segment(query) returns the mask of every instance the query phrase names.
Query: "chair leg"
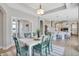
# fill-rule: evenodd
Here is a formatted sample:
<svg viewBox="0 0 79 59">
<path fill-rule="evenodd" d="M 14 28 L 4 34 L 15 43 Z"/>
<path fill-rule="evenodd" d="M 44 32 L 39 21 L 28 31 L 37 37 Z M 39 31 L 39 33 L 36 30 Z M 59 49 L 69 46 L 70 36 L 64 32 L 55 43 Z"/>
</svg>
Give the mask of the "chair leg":
<svg viewBox="0 0 79 59">
<path fill-rule="evenodd" d="M 20 56 L 22 54 L 16 53 L 16 56 Z"/>
<path fill-rule="evenodd" d="M 40 50 L 40 56 L 42 56 L 42 50 Z"/>
<path fill-rule="evenodd" d="M 16 50 L 16 56 L 20 56 L 18 54 L 20 53 Z"/>
<path fill-rule="evenodd" d="M 48 48 L 48 52 L 50 55 L 50 45 Z"/>
<path fill-rule="evenodd" d="M 47 57 L 47 47 L 45 50 L 45 51 Z"/>
<path fill-rule="evenodd" d="M 16 56 L 18 56 L 18 53 L 16 53 Z"/>
<path fill-rule="evenodd" d="M 51 46 L 51 51 L 53 51 L 52 48 L 52 43 Z"/>
<path fill-rule="evenodd" d="M 34 48 L 32 54 L 34 57 Z"/>
</svg>

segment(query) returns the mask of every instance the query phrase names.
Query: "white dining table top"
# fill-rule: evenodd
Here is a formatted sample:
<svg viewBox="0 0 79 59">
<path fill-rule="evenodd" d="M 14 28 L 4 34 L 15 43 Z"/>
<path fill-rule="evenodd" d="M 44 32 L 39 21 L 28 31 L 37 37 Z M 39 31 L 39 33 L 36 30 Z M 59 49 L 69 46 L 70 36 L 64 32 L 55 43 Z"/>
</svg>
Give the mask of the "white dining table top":
<svg viewBox="0 0 79 59">
<path fill-rule="evenodd" d="M 29 53 L 29 56 L 32 56 L 32 47 L 40 43 L 41 43 L 41 41 L 42 37 L 38 38 L 36 39 L 38 40 L 33 40 L 36 38 L 26 38 L 18 39 L 26 45 L 30 47 L 28 47 L 29 51 L 28 49 Z"/>
<path fill-rule="evenodd" d="M 41 37 L 36 40 L 33 39 L 35 38 L 23 38 L 19 40 L 24 43 L 28 46 L 33 46 L 37 44 L 41 43 Z"/>
</svg>

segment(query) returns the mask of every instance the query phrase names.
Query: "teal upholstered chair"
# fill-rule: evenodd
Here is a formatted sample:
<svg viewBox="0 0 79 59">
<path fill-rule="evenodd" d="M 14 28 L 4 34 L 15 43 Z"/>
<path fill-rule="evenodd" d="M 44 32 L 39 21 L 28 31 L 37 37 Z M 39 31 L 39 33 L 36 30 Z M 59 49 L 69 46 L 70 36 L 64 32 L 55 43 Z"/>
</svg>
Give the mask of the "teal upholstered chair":
<svg viewBox="0 0 79 59">
<path fill-rule="evenodd" d="M 28 47 L 27 46 L 23 47 L 20 47 L 20 45 L 16 37 L 13 37 L 14 43 L 15 41 L 16 52 L 16 56 L 20 55 L 21 56 L 26 56 L 28 51 Z"/>
<path fill-rule="evenodd" d="M 66 34 L 64 35 L 65 39 L 70 39 L 70 36 Z"/>
<path fill-rule="evenodd" d="M 56 36 L 56 39 L 62 39 L 62 35 L 58 33 Z"/>
<path fill-rule="evenodd" d="M 33 47 L 33 54 L 34 56 L 34 52 L 39 52 L 42 57 L 43 54 L 43 50 L 45 53 L 47 57 L 47 55 L 49 44 L 49 36 L 43 36 L 42 39 L 41 43 Z"/>
<path fill-rule="evenodd" d="M 54 51 L 53 50 L 53 34 L 51 34 L 50 38 L 50 42 L 49 46 L 50 48 L 50 52 Z"/>
<path fill-rule="evenodd" d="M 35 32 L 32 33 L 34 37 L 35 36 L 38 34 Z"/>
<path fill-rule="evenodd" d="M 30 32 L 26 33 L 24 33 L 24 37 L 26 38 L 30 38 L 32 36 Z"/>
</svg>

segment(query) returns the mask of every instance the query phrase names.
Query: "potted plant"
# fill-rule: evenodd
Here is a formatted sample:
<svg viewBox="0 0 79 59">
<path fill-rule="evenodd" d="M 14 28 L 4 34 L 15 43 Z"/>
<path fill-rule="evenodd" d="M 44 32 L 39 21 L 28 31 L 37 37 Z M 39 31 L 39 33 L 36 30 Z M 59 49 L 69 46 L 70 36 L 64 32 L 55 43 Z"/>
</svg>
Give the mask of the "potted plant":
<svg viewBox="0 0 79 59">
<path fill-rule="evenodd" d="M 40 31 L 41 30 L 37 29 L 37 36 L 40 37 Z"/>
<path fill-rule="evenodd" d="M 48 33 L 46 34 L 51 36 L 51 32 L 46 32 Z"/>
</svg>

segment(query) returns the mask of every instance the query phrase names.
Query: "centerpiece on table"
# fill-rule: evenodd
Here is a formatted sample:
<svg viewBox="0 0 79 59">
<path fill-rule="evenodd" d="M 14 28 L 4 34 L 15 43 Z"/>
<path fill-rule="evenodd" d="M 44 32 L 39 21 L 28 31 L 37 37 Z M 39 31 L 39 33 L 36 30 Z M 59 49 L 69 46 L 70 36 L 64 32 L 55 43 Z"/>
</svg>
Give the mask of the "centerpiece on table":
<svg viewBox="0 0 79 59">
<path fill-rule="evenodd" d="M 40 30 L 38 28 L 36 31 L 36 35 L 34 36 L 34 40 L 39 40 L 40 34 Z"/>
<path fill-rule="evenodd" d="M 39 39 L 40 35 L 40 30 L 38 28 L 36 32 L 37 32 L 37 36 Z"/>
</svg>

